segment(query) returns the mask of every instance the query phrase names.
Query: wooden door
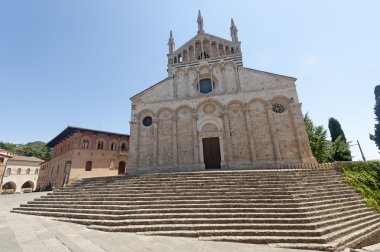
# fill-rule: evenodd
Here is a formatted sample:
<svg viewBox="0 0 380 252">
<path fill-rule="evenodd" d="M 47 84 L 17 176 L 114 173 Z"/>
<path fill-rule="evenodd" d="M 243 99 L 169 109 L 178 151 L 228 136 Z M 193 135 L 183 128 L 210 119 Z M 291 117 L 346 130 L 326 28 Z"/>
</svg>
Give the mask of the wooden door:
<svg viewBox="0 0 380 252">
<path fill-rule="evenodd" d="M 202 139 L 203 147 L 203 151 L 205 167 L 207 169 L 212 169 L 221 168 L 221 158 L 220 149 L 219 138 L 217 137 L 213 137 L 211 138 L 204 138 Z"/>
<path fill-rule="evenodd" d="M 122 161 L 119 163 L 118 174 L 119 175 L 125 175 L 125 163 L 126 162 Z"/>
</svg>

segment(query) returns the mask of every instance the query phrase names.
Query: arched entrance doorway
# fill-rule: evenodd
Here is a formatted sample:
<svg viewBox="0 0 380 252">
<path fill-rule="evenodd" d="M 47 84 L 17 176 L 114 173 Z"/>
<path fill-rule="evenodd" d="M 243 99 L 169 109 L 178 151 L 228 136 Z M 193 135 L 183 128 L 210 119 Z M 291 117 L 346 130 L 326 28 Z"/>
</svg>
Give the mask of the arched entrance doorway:
<svg viewBox="0 0 380 252">
<path fill-rule="evenodd" d="M 203 150 L 204 161 L 205 165 L 205 169 L 216 169 L 221 168 L 221 160 L 220 147 L 219 138 L 217 137 L 212 137 L 208 138 L 202 138 Z"/>
<path fill-rule="evenodd" d="M 2 187 L 2 192 L 7 193 L 14 193 L 16 190 L 16 185 L 15 183 L 10 181 L 10 182 L 5 183 Z"/>
<path fill-rule="evenodd" d="M 26 182 L 22 185 L 21 190 L 23 192 L 31 192 L 33 191 L 34 183 L 32 181 L 28 181 Z"/>
<path fill-rule="evenodd" d="M 119 161 L 118 174 L 119 175 L 125 175 L 125 163 L 126 162 L 122 161 L 120 163 Z"/>
<path fill-rule="evenodd" d="M 222 157 L 220 145 L 221 145 L 220 140 L 220 133 L 222 128 L 221 123 L 218 118 L 215 118 L 210 116 L 203 119 L 203 124 L 201 124 L 199 138 L 200 136 L 200 143 L 202 144 L 201 148 L 203 156 L 203 161 L 206 169 L 220 169 L 221 167 Z M 206 104 L 204 110 L 207 111 L 210 109 L 215 109 L 215 106 L 212 104 Z"/>
</svg>

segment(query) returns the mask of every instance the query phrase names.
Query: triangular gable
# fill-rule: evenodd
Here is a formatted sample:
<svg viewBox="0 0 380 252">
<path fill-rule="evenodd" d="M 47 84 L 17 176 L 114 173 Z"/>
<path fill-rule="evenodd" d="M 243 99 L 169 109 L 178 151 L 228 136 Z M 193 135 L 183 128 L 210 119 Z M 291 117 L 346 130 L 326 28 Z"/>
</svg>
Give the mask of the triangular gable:
<svg viewBox="0 0 380 252">
<path fill-rule="evenodd" d="M 169 77 L 167 78 L 166 78 L 153 85 L 138 93 L 130 98 L 130 99 L 132 102 L 134 98 L 135 99 L 142 96 L 148 92 L 159 86 L 163 84 L 167 81 L 171 79 L 173 79 L 173 77 Z"/>
</svg>

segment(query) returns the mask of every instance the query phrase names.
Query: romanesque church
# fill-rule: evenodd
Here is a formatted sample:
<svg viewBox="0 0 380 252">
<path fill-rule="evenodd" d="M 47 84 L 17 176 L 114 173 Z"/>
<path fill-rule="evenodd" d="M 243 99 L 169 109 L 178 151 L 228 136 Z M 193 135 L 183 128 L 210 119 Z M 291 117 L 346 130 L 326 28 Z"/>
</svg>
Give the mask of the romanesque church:
<svg viewBox="0 0 380 252">
<path fill-rule="evenodd" d="M 276 167 L 276 165 L 307 163 L 315 162 L 310 148 L 295 84 L 296 78 L 260 71 L 243 66 L 241 43 L 238 39 L 238 30 L 232 19 L 230 28 L 231 40 L 224 39 L 205 32 L 201 14 L 199 11 L 197 20 L 198 26 L 197 34 L 182 46 L 176 49 L 173 35 L 170 31 L 168 61 L 168 77 L 132 97 L 132 109 L 128 174 L 138 174 L 152 172 L 179 171 L 195 171 L 207 169 L 248 169 Z"/>
</svg>

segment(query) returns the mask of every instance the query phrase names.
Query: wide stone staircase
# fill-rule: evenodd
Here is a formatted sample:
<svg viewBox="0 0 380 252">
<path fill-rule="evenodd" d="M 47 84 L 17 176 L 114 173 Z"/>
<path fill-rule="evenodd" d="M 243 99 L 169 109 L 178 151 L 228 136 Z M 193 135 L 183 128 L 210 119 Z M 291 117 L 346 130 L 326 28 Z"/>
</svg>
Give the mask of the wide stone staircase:
<svg viewBox="0 0 380 252">
<path fill-rule="evenodd" d="M 150 174 L 138 176 L 107 177 L 84 179 L 15 208 L 11 212 L 53 217 L 54 219 L 86 225 L 91 229 L 115 232 L 135 232 L 139 234 L 193 237 L 204 240 L 242 242 L 268 244 L 272 246 L 305 249 L 336 251 L 346 247 L 353 247 L 369 241 L 380 234 L 380 215 L 366 205 L 352 187 L 342 180 L 342 174 L 336 169 L 306 169 L 300 170 L 217 171 Z"/>
</svg>

